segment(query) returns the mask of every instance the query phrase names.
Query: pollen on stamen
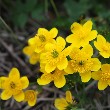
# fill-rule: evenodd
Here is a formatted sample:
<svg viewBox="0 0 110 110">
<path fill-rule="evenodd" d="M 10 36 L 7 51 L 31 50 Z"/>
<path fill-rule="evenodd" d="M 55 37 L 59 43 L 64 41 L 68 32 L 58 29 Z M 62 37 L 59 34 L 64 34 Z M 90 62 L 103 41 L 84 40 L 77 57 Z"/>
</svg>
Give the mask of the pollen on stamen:
<svg viewBox="0 0 110 110">
<path fill-rule="evenodd" d="M 57 58 L 59 54 L 56 50 L 53 50 L 53 52 L 51 52 L 53 58 Z"/>
<path fill-rule="evenodd" d="M 39 35 L 39 40 L 40 38 L 41 42 L 45 42 L 46 40 L 46 39 L 44 35 Z"/>
</svg>

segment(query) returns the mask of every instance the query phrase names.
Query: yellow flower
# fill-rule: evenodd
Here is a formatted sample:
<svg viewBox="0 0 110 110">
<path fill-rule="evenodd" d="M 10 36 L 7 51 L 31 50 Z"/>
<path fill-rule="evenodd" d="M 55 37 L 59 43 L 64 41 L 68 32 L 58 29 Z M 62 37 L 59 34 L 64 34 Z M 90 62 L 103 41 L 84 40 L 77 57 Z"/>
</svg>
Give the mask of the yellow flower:
<svg viewBox="0 0 110 110">
<path fill-rule="evenodd" d="M 56 67 L 60 70 L 62 70 L 67 67 L 68 61 L 66 57 L 66 55 L 67 57 L 71 49 L 69 47 L 65 48 L 66 43 L 64 39 L 62 37 L 58 37 L 56 40 L 56 42 L 52 43 L 54 44 L 50 43 L 46 44 L 45 48 L 45 52 L 43 54 L 42 52 L 40 58 L 40 62 L 41 66 L 43 64 L 45 64 L 45 70 L 48 74 L 49 73 L 55 70 L 56 68 Z"/>
<path fill-rule="evenodd" d="M 27 101 L 29 106 L 34 106 L 36 104 L 38 92 L 33 90 L 28 90 L 24 92 L 25 94 L 24 102 L 25 101 Z"/>
<path fill-rule="evenodd" d="M 100 55 L 104 57 L 105 58 L 109 58 L 110 56 L 110 43 L 106 41 L 106 40 L 102 35 L 98 35 L 97 38 L 97 43 L 95 40 L 94 43 L 95 47 L 100 51 Z"/>
<path fill-rule="evenodd" d="M 88 44 L 90 43 L 88 42 L 96 38 L 97 34 L 97 31 L 95 30 L 91 30 L 92 28 L 92 21 L 88 20 L 84 25 L 82 25 L 76 22 L 71 25 L 71 30 L 73 34 L 72 34 L 68 36 L 67 36 L 66 40 L 68 43 L 72 43 L 72 46 L 77 47 L 83 47 Z"/>
<path fill-rule="evenodd" d="M 73 101 L 71 92 L 70 91 L 66 91 L 66 98 L 57 98 L 55 101 L 55 107 L 59 110 L 67 110 L 65 109 L 69 107 L 67 106 L 73 105 L 73 106 L 77 103 Z"/>
<path fill-rule="evenodd" d="M 90 80 L 91 76 L 91 71 L 96 71 L 100 69 L 101 65 L 100 60 L 99 62 L 98 58 L 91 58 L 91 57 L 93 54 L 93 50 L 91 46 L 92 45 L 88 45 L 84 47 L 81 49 L 77 49 L 79 48 L 74 47 L 70 54 L 70 58 L 73 59 L 69 61 L 68 64 L 67 68 L 64 70 L 68 73 L 72 73 L 79 72 L 80 76 L 81 76 L 82 82 L 88 82 Z"/>
<path fill-rule="evenodd" d="M 1 99 L 6 100 L 12 97 L 13 96 L 15 100 L 19 102 L 23 100 L 24 100 L 24 92 L 21 90 L 27 88 L 29 84 L 29 82 L 26 76 L 20 78 L 20 74 L 17 68 L 12 68 L 12 69 L 9 74 L 9 77 L 1 77 L 2 79 L 1 87 L 3 90 L 3 92 L 1 94 Z"/>
<path fill-rule="evenodd" d="M 52 28 L 49 32 L 47 29 L 43 28 L 39 28 L 37 34 L 36 33 L 35 37 L 29 39 L 28 42 L 29 45 L 36 45 L 36 47 L 35 52 L 38 53 L 42 52 L 44 50 L 44 46 L 48 43 L 50 42 L 51 43 L 55 41 L 53 38 L 55 38 L 57 36 L 58 32 L 59 31 L 55 28 Z"/>
<path fill-rule="evenodd" d="M 36 45 L 31 45 L 27 46 L 23 48 L 23 53 L 27 55 L 28 57 L 29 55 L 29 60 L 30 64 L 36 64 L 39 60 L 40 53 L 36 53 L 35 51 L 36 47 Z"/>
<path fill-rule="evenodd" d="M 37 79 L 38 84 L 40 85 L 44 85 L 48 84 L 53 81 L 56 87 L 59 88 L 63 87 L 65 85 L 66 81 L 65 76 L 63 76 L 68 74 L 63 71 L 64 70 L 54 69 L 56 70 L 50 73 L 44 73 L 41 77 Z"/>
<path fill-rule="evenodd" d="M 101 70 L 97 71 L 98 72 L 93 72 L 92 74 L 92 78 L 96 80 L 100 80 L 98 82 L 98 88 L 99 90 L 103 90 L 109 85 L 110 87 L 110 64 L 104 64 L 101 66 Z"/>
</svg>

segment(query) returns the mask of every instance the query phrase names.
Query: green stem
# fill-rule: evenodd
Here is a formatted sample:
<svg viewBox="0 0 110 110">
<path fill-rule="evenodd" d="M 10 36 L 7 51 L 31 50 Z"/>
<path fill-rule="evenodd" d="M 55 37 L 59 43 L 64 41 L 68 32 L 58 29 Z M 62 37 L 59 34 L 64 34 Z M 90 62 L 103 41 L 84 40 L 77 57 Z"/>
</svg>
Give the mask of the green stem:
<svg viewBox="0 0 110 110">
<path fill-rule="evenodd" d="M 50 0 L 50 1 L 55 12 L 57 17 L 59 17 L 59 14 L 55 4 L 53 0 Z"/>
</svg>

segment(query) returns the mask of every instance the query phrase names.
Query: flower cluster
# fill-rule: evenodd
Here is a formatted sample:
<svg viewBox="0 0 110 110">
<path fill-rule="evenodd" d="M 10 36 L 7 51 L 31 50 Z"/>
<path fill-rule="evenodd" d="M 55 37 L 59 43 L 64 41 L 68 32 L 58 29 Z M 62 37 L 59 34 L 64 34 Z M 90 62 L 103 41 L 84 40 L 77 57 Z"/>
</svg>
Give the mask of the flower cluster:
<svg viewBox="0 0 110 110">
<path fill-rule="evenodd" d="M 98 51 L 99 55 L 100 55 L 105 58 L 109 58 L 110 56 L 110 43 L 106 41 L 106 39 L 95 30 L 91 29 L 93 24 L 91 20 L 89 20 L 83 24 L 80 24 L 76 22 L 71 25 L 71 30 L 72 34 L 68 35 L 65 40 L 63 36 L 58 36 L 58 29 L 54 28 L 48 31 L 47 29 L 43 28 L 39 28 L 36 35 L 28 40 L 28 46 L 24 47 L 23 49 L 23 53 L 27 55 L 29 59 L 30 64 L 36 64 L 38 61 L 40 65 L 40 71 L 42 72 L 41 77 L 37 79 L 37 83 L 40 85 L 46 85 L 53 81 L 55 86 L 59 88 L 63 87 L 66 83 L 66 80 L 65 75 L 73 74 L 73 75 L 77 74 L 81 77 L 81 81 L 83 82 L 87 82 L 92 78 L 95 80 L 99 80 L 98 83 L 98 88 L 99 90 L 103 90 L 108 86 L 110 86 L 110 64 L 101 64 L 100 59 L 99 61 L 98 56 L 94 55 L 95 51 L 94 50 Z M 27 88 L 29 84 L 28 78 L 25 76 L 20 78 L 20 74 L 18 70 L 14 67 L 9 74 L 9 77 L 0 77 L 0 87 L 3 91 L 1 94 L 1 99 L 6 100 L 13 96 L 15 100 L 19 102 L 22 101 L 28 101 L 28 104 L 31 106 L 35 105 L 38 92 L 33 90 L 28 90 L 22 91 Z M 69 108 L 72 108 L 75 103 L 69 90 L 66 93 L 66 99 L 62 98 L 58 99 L 55 100 L 55 107 L 59 109 L 60 110 L 65 110 Z M 93 42 L 94 45 L 91 45 L 91 42 Z"/>
<path fill-rule="evenodd" d="M 82 82 L 88 82 L 91 78 L 95 79 L 92 74 L 95 74 L 92 72 L 95 72 L 100 71 L 101 65 L 101 63 L 97 57 L 98 56 L 94 57 L 94 53 L 93 48 L 96 47 L 99 51 L 99 54 L 105 58 L 109 58 L 110 56 L 110 43 L 106 41 L 106 39 L 95 30 L 92 30 L 92 26 L 93 24 L 91 20 L 89 20 L 83 24 L 80 24 L 76 22 L 71 25 L 71 30 L 72 34 L 71 34 L 66 37 L 66 41 L 63 37 L 59 36 L 57 38 L 58 32 L 59 31 L 55 28 L 53 28 L 49 31 L 44 28 L 39 28 L 37 34 L 36 33 L 35 37 L 31 38 L 28 40 L 28 45 L 30 46 L 24 47 L 23 52 L 29 56 L 30 62 L 32 64 L 36 64 L 37 61 L 41 62 L 40 63 L 40 71 L 43 73 L 40 78 L 37 79 L 37 83 L 40 85 L 44 85 L 48 84 L 53 81 L 56 87 L 59 88 L 63 87 L 66 83 L 65 75 L 71 74 L 75 75 L 76 73 L 80 75 Z M 93 46 L 90 42 L 94 42 L 94 46 L 95 47 L 91 47 Z M 71 44 L 68 47 L 67 43 Z M 96 41 L 92 41 L 96 39 L 98 40 Z"/>
<path fill-rule="evenodd" d="M 33 90 L 29 90 L 23 91 L 23 89 L 26 89 L 28 87 L 29 83 L 29 81 L 27 77 L 25 76 L 24 76 L 20 78 L 20 74 L 17 68 L 12 68 L 10 72 L 8 77 L 3 77 L 5 76 L 0 77 L 0 89 L 4 90 L 3 91 L 1 94 L 1 99 L 3 100 L 7 100 L 12 97 L 18 102 L 25 101 L 27 101 L 30 106 L 31 106 L 35 105 L 36 101 L 36 99 L 38 92 Z"/>
</svg>

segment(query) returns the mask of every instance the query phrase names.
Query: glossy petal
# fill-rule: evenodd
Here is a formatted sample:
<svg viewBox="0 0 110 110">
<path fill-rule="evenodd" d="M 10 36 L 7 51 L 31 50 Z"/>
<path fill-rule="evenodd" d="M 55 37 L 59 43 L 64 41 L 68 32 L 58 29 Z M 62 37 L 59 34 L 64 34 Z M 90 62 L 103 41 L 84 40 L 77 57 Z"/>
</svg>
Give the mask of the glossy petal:
<svg viewBox="0 0 110 110">
<path fill-rule="evenodd" d="M 89 70 L 88 72 L 82 73 L 80 73 L 81 78 L 82 82 L 88 82 L 91 78 L 91 72 Z"/>
<path fill-rule="evenodd" d="M 67 58 L 63 58 L 62 60 L 58 62 L 57 67 L 59 70 L 62 70 L 66 68 L 68 64 L 68 62 Z"/>
<path fill-rule="evenodd" d="M 33 65 L 37 63 L 39 60 L 39 54 L 37 53 L 33 53 L 30 57 L 29 61 L 31 65 L 32 63 Z"/>
<path fill-rule="evenodd" d="M 65 109 L 68 105 L 68 104 L 64 98 L 59 98 L 55 100 L 55 107 L 59 110 L 65 110 Z"/>
<path fill-rule="evenodd" d="M 43 28 L 39 28 L 38 30 L 38 34 L 45 35 L 47 35 L 49 31 L 47 29 Z"/>
<path fill-rule="evenodd" d="M 20 74 L 17 68 L 12 68 L 9 74 L 9 78 L 12 79 L 13 79 L 13 78 L 17 80 L 18 79 L 20 78 Z"/>
<path fill-rule="evenodd" d="M 3 100 L 7 100 L 12 97 L 12 93 L 8 90 L 4 90 L 1 94 L 1 99 Z"/>
<path fill-rule="evenodd" d="M 81 51 L 87 52 L 88 57 L 91 57 L 93 54 L 93 49 L 91 45 L 87 45 L 81 49 L 83 50 Z M 88 52 L 88 50 L 89 50 L 89 51 Z"/>
<path fill-rule="evenodd" d="M 57 42 L 58 50 L 58 51 L 62 51 L 65 47 L 66 43 L 64 39 L 65 38 L 59 37 L 57 37 L 56 42 Z"/>
<path fill-rule="evenodd" d="M 23 48 L 23 53 L 29 56 L 33 53 L 34 50 L 33 50 L 32 46 L 27 46 Z"/>
<path fill-rule="evenodd" d="M 47 43 L 45 46 L 45 50 L 48 51 L 54 50 L 56 48 L 55 45 L 54 45 L 51 43 Z"/>
<path fill-rule="evenodd" d="M 95 71 L 97 72 L 92 72 L 91 75 L 94 80 L 100 80 L 101 75 L 101 71 Z"/>
<path fill-rule="evenodd" d="M 19 102 L 23 101 L 25 96 L 23 91 L 22 91 L 18 94 L 13 96 L 16 101 Z"/>
<path fill-rule="evenodd" d="M 66 37 L 66 41 L 69 43 L 73 43 L 74 41 L 74 35 L 72 34 Z M 74 45 L 75 45 L 75 44 L 74 43 Z"/>
<path fill-rule="evenodd" d="M 24 89 L 28 87 L 29 83 L 29 81 L 27 77 L 25 76 L 23 76 L 23 78 L 22 76 L 20 80 L 22 84 L 22 88 Z"/>
<path fill-rule="evenodd" d="M 66 84 L 66 80 L 64 76 L 65 75 L 61 75 L 60 77 L 54 80 L 54 83 L 57 88 L 61 88 L 62 87 Z M 57 77 L 58 77 L 58 76 L 57 75 Z"/>
<path fill-rule="evenodd" d="M 108 52 L 104 51 L 100 52 L 99 52 L 101 56 L 103 56 L 105 58 L 109 58 L 110 56 L 110 54 Z"/>
<path fill-rule="evenodd" d="M 105 82 L 101 80 L 99 80 L 98 84 L 98 88 L 99 90 L 103 90 L 108 86 L 107 82 Z"/>
<path fill-rule="evenodd" d="M 68 65 L 64 70 L 66 73 L 73 74 L 74 72 L 72 65 L 71 67 L 71 62 L 68 62 Z"/>
<path fill-rule="evenodd" d="M 91 71 L 98 71 L 101 67 L 101 63 L 98 58 L 93 58 L 91 59 L 93 63 L 93 64 L 91 68 Z"/>
<path fill-rule="evenodd" d="M 66 91 L 66 101 L 72 104 L 73 100 L 72 99 L 72 95 L 70 91 Z"/>
<path fill-rule="evenodd" d="M 52 28 L 49 32 L 52 38 L 55 38 L 57 36 L 58 32 L 57 28 Z"/>
<path fill-rule="evenodd" d="M 30 38 L 28 41 L 28 44 L 31 45 L 35 45 L 37 41 L 37 37 L 32 37 L 34 38 Z"/>
<path fill-rule="evenodd" d="M 42 77 L 37 79 L 37 83 L 40 85 L 44 85 L 48 84 L 53 80 L 52 77 L 51 73 L 45 74 L 45 73 L 41 76 Z"/>
<path fill-rule="evenodd" d="M 104 72 L 106 72 L 110 71 L 110 64 L 104 64 L 101 66 L 101 70 Z"/>
<path fill-rule="evenodd" d="M 3 89 L 3 84 L 7 78 L 8 77 L 0 77 L 0 89 Z"/>
<path fill-rule="evenodd" d="M 83 27 L 86 31 L 90 32 L 92 28 L 92 24 L 93 24 L 91 20 L 88 20 L 83 26 Z"/>
<path fill-rule="evenodd" d="M 82 25 L 80 25 L 80 24 L 76 22 L 71 25 L 71 29 L 72 33 L 77 32 L 78 32 L 78 30 L 82 29 Z"/>
<path fill-rule="evenodd" d="M 28 102 L 29 107 L 30 106 L 34 106 L 36 104 L 36 100 L 31 101 L 30 99 Z"/>
<path fill-rule="evenodd" d="M 96 30 L 92 30 L 89 34 L 88 37 L 89 41 L 90 41 L 96 38 L 97 36 L 97 31 Z"/>
<path fill-rule="evenodd" d="M 45 67 L 45 71 L 48 73 L 49 73 L 55 70 L 56 66 L 54 63 L 54 65 L 50 63 L 47 63 Z"/>
</svg>

